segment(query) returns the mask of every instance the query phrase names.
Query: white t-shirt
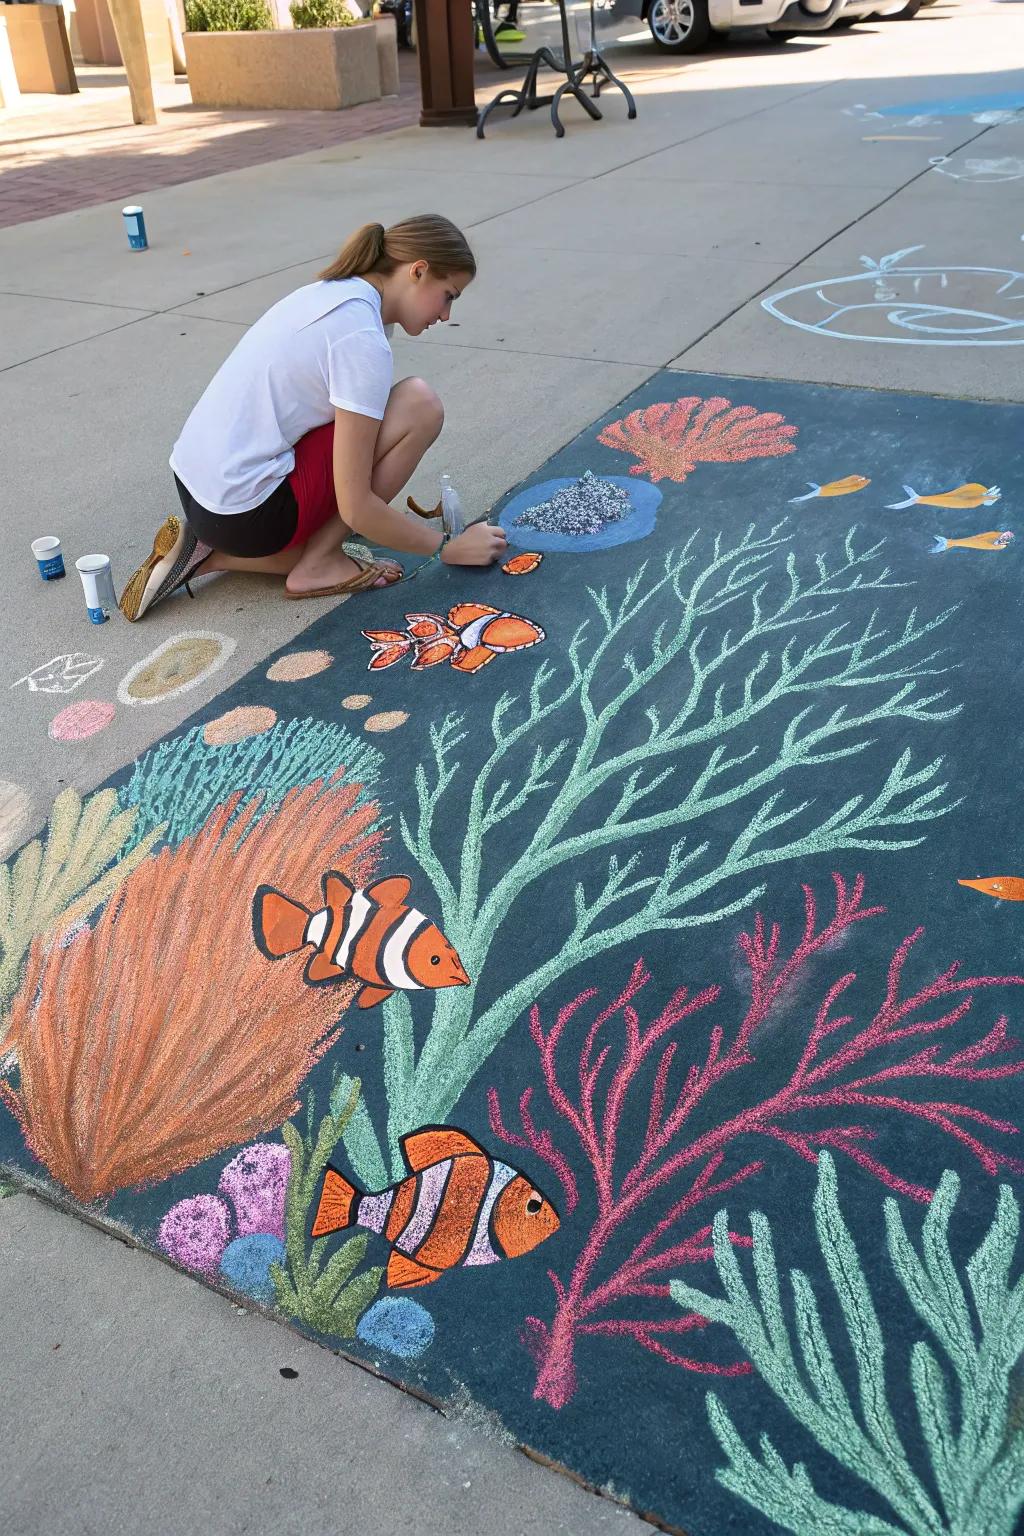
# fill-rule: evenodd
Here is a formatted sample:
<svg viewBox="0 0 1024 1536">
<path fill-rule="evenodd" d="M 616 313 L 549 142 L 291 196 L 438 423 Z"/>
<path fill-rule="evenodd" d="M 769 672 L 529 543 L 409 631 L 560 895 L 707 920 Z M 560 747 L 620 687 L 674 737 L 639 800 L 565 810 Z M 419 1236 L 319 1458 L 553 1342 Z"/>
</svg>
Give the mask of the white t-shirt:
<svg viewBox="0 0 1024 1536">
<path fill-rule="evenodd" d="M 169 460 L 172 470 L 200 505 L 220 514 L 244 513 L 261 504 L 287 477 L 294 466 L 294 445 L 309 431 L 333 420 L 335 407 L 382 420 L 393 383 L 393 359 L 377 290 L 360 277 L 341 280 L 319 281 L 299 289 L 272 306 L 245 334 L 221 366 L 186 421 Z"/>
</svg>

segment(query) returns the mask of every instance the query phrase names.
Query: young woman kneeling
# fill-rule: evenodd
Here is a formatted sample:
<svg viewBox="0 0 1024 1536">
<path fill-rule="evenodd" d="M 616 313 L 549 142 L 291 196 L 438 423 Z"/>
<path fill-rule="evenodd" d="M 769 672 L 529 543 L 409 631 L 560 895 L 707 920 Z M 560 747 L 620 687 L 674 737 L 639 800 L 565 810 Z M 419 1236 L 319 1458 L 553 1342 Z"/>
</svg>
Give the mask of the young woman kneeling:
<svg viewBox="0 0 1024 1536">
<path fill-rule="evenodd" d="M 329 597 L 388 585 L 403 574 L 396 562 L 366 563 L 346 554 L 342 545 L 355 534 L 394 550 L 462 565 L 488 565 L 505 554 L 506 542 L 501 528 L 480 522 L 449 541 L 438 525 L 390 506 L 442 429 L 444 409 L 435 392 L 419 377 L 394 382 L 389 336 L 396 323 L 411 337 L 448 318 L 452 305 L 476 274 L 476 262 L 463 234 L 443 217 L 425 214 L 390 227 L 370 223 L 353 235 L 319 280 L 283 298 L 248 330 L 213 378 L 186 422 L 169 460 L 185 517 L 165 518 L 148 558 L 129 580 L 119 600 L 124 616 L 134 622 L 168 594 L 201 574 L 236 570 L 281 575 L 289 599 Z"/>
</svg>

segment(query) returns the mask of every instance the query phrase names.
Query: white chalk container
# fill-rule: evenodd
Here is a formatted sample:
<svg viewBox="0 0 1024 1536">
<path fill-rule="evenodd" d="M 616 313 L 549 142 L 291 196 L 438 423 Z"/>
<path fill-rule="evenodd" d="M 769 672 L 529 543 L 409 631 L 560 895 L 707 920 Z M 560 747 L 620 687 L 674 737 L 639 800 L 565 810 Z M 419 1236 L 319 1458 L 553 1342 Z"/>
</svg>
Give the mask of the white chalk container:
<svg viewBox="0 0 1024 1536">
<path fill-rule="evenodd" d="M 76 559 L 76 566 L 82 581 L 90 623 L 101 624 L 108 620 L 111 612 L 116 606 L 116 598 L 113 585 L 111 563 L 108 556 L 100 554 L 91 554 Z"/>
<path fill-rule="evenodd" d="M 48 581 L 64 578 L 65 570 L 60 539 L 55 536 L 45 536 L 33 540 L 31 546 L 38 568 L 41 580 Z"/>
</svg>

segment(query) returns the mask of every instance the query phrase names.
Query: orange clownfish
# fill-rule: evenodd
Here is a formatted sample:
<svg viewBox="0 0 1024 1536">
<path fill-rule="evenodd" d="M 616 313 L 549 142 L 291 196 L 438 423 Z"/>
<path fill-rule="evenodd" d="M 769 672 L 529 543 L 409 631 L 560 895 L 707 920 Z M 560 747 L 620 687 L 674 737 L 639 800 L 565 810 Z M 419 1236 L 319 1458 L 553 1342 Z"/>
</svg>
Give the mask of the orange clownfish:
<svg viewBox="0 0 1024 1536">
<path fill-rule="evenodd" d="M 467 602 L 453 606 L 446 619 L 434 614 L 407 614 L 407 631 L 389 630 L 362 631 L 373 647 L 368 670 L 380 670 L 392 666 L 409 653 L 413 652 L 412 670 L 421 670 L 447 661 L 457 670 L 473 674 L 493 660 L 495 656 L 528 648 L 545 639 L 545 632 L 537 625 L 517 615 L 482 604 Z"/>
<path fill-rule="evenodd" d="M 330 1164 L 325 1173 L 311 1236 L 315 1239 L 355 1226 L 383 1235 L 391 1246 L 385 1281 L 391 1289 L 409 1289 L 432 1283 L 451 1267 L 485 1265 L 526 1254 L 559 1229 L 560 1217 L 545 1196 L 521 1172 L 493 1158 L 468 1135 L 449 1126 L 424 1127 L 401 1138 L 401 1149 L 410 1173 L 404 1180 L 376 1194 L 361 1190 Z"/>
<path fill-rule="evenodd" d="M 501 566 L 503 573 L 513 576 L 520 576 L 529 574 L 538 569 L 544 558 L 543 554 L 538 552 L 525 552 L 511 558 Z"/>
<path fill-rule="evenodd" d="M 364 890 L 355 888 L 339 873 L 330 870 L 322 878 L 323 906 L 315 912 L 266 884 L 258 888 L 253 899 L 253 928 L 256 945 L 267 958 L 276 960 L 310 946 L 314 949 L 303 974 L 308 985 L 322 985 L 353 978 L 363 983 L 356 1003 L 364 1009 L 386 1000 L 396 990 L 436 989 L 469 984 L 470 980 L 453 946 L 436 925 L 420 911 L 406 904 L 412 883 L 404 876 L 385 878 Z"/>
<path fill-rule="evenodd" d="M 975 879 L 960 879 L 957 883 L 962 886 L 975 889 L 998 900 L 1017 901 L 1024 901 L 1024 878 L 1009 876 L 1002 877 L 979 877 Z"/>
</svg>

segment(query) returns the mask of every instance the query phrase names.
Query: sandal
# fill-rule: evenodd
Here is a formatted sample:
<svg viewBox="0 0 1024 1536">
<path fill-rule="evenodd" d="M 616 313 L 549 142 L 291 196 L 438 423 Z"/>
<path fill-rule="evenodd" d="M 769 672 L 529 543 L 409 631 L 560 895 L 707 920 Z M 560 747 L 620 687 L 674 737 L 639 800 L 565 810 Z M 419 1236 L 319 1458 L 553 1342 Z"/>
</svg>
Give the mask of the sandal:
<svg viewBox="0 0 1024 1536">
<path fill-rule="evenodd" d="M 119 609 L 129 622 L 136 622 L 154 605 L 179 587 L 189 582 L 212 552 L 209 546 L 200 542 L 186 520 L 171 514 L 164 520 L 156 534 L 151 553 L 130 578 L 119 599 Z"/>
<path fill-rule="evenodd" d="M 301 592 L 294 592 L 285 588 L 285 595 L 288 599 L 295 600 L 341 596 L 373 588 L 381 576 L 388 578 L 385 585 L 389 586 L 402 579 L 402 575 L 391 567 L 382 566 L 372 562 L 365 562 L 351 557 L 359 568 L 356 574 L 345 581 L 328 587 Z"/>
</svg>

